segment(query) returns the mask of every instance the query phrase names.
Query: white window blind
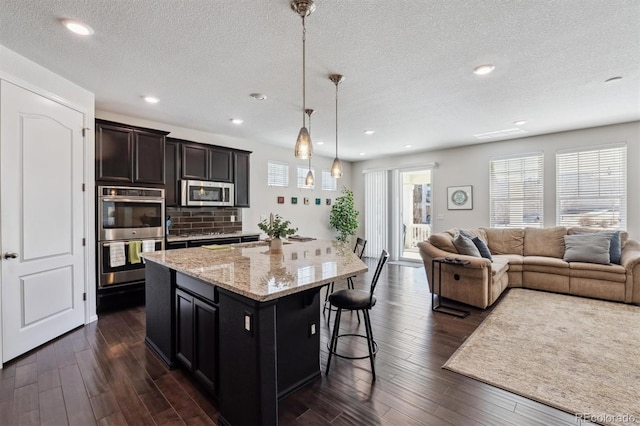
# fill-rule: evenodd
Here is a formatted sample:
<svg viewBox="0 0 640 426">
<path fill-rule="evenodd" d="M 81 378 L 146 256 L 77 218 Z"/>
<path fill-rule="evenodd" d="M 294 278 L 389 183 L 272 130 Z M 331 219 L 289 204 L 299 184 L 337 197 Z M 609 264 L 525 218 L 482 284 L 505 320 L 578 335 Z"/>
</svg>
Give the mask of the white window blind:
<svg viewBox="0 0 640 426">
<path fill-rule="evenodd" d="M 315 173 L 314 168 L 310 169 L 314 177 L 314 185 L 307 185 L 305 184 L 305 180 L 309 170 L 309 168 L 307 167 L 298 166 L 297 169 L 297 186 L 298 188 L 307 189 L 314 189 L 315 185 Z"/>
<path fill-rule="evenodd" d="M 328 190 L 333 191 L 337 190 L 337 180 L 335 177 L 331 176 L 331 174 L 329 170 L 322 170 L 322 190 Z"/>
<path fill-rule="evenodd" d="M 543 153 L 534 153 L 515 157 L 508 157 L 490 160 L 490 226 L 498 228 L 531 227 L 543 227 Z"/>
<path fill-rule="evenodd" d="M 365 173 L 365 238 L 367 241 L 364 256 L 377 258 L 383 249 L 388 250 L 388 200 L 389 188 L 387 171 L 373 171 Z"/>
<path fill-rule="evenodd" d="M 289 167 L 287 163 L 273 161 L 269 160 L 268 163 L 268 175 L 267 182 L 269 186 L 288 187 L 289 181 Z"/>
<path fill-rule="evenodd" d="M 626 144 L 615 144 L 605 146 L 585 148 L 580 150 L 563 150 L 556 153 L 557 176 L 556 191 L 557 195 L 556 206 L 557 224 L 561 226 L 579 226 L 594 227 L 606 229 L 626 229 L 626 206 L 627 194 L 626 181 L 627 177 L 626 156 Z"/>
</svg>

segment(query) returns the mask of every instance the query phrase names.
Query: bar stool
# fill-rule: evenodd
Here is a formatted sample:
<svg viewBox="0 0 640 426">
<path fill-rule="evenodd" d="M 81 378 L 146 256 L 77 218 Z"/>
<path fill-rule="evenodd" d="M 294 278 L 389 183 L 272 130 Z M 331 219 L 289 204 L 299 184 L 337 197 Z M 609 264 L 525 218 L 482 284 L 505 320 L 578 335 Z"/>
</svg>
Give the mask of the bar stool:
<svg viewBox="0 0 640 426">
<path fill-rule="evenodd" d="M 327 291 L 325 295 L 323 310 L 323 316 L 326 310 L 330 311 L 329 312 L 327 320 L 330 324 L 331 311 L 336 309 L 329 304 L 329 295 L 334 292 L 334 282 L 328 283 Z M 353 251 L 360 259 L 362 258 L 367 242 L 365 239 L 357 238 L 356 244 Z M 347 289 L 354 289 L 354 284 L 353 279 L 356 276 L 347 277 Z M 358 322 L 360 323 L 360 317 L 357 311 Z"/>
<path fill-rule="evenodd" d="M 329 297 L 329 301 L 337 310 L 332 336 L 330 342 L 327 347 L 329 351 L 326 370 L 325 374 L 328 375 L 331 361 L 333 355 L 343 358 L 350 359 L 359 359 L 370 358 L 371 370 L 374 382 L 376 377 L 375 373 L 374 358 L 378 350 L 378 346 L 373 337 L 369 311 L 376 303 L 374 292 L 383 267 L 389 256 L 387 251 L 383 250 L 381 254 L 368 292 L 363 290 L 349 289 L 338 290 L 332 293 Z M 339 334 L 341 315 L 343 310 L 362 311 L 365 324 L 365 335 L 352 333 Z M 337 344 L 339 339 L 348 336 L 359 337 L 367 340 L 368 351 L 368 355 L 357 357 L 349 356 L 337 353 Z"/>
</svg>

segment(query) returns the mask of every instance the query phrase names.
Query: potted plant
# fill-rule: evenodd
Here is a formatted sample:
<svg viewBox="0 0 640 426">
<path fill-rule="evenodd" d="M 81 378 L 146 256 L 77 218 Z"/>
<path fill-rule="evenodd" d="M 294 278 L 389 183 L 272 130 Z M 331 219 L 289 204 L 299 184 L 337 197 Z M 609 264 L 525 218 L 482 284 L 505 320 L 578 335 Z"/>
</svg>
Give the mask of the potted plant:
<svg viewBox="0 0 640 426">
<path fill-rule="evenodd" d="M 266 233 L 270 239 L 270 251 L 273 253 L 277 253 L 282 252 L 282 237 L 286 237 L 297 232 L 297 228 L 291 227 L 291 223 L 289 220 L 285 220 L 278 214 L 275 215 L 271 214 L 269 220 L 265 219 L 258 224 L 259 229 Z"/>
<path fill-rule="evenodd" d="M 338 241 L 347 242 L 350 236 L 355 235 L 357 229 L 359 225 L 357 218 L 358 218 L 359 212 L 354 208 L 353 192 L 345 187 L 342 187 L 342 196 L 337 197 L 335 202 L 332 206 L 330 213 L 329 222 L 330 226 L 338 232 L 337 239 Z"/>
</svg>

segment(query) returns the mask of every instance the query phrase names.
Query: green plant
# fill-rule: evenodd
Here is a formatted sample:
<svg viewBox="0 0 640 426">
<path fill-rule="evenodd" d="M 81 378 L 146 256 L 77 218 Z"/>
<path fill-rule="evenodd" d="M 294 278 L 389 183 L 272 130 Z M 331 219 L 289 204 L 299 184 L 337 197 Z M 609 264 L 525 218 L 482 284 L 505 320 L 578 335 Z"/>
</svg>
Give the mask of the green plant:
<svg viewBox="0 0 640 426">
<path fill-rule="evenodd" d="M 273 238 L 279 238 L 294 234 L 298 228 L 294 228 L 290 226 L 291 222 L 288 220 L 284 220 L 281 216 L 277 214 L 274 217 L 272 213 L 269 220 L 265 219 L 259 223 L 258 222 L 258 227 L 270 237 Z"/>
<path fill-rule="evenodd" d="M 342 188 L 342 196 L 337 197 L 335 202 L 332 206 L 329 219 L 330 226 L 338 232 L 337 240 L 339 241 L 346 242 L 350 236 L 354 235 L 359 225 L 357 218 L 358 218 L 359 212 L 354 208 L 353 192 L 345 187 Z"/>
</svg>

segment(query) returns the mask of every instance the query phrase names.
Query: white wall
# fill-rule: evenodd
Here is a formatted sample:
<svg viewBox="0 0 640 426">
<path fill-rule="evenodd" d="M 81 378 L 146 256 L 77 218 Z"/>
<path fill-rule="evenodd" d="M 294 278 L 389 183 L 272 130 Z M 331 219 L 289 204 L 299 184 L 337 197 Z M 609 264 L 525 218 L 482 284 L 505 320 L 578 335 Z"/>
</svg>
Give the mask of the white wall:
<svg viewBox="0 0 640 426">
<path fill-rule="evenodd" d="M 457 148 L 418 153 L 354 163 L 352 169 L 356 208 L 364 211 L 364 182 L 363 171 L 369 169 L 413 167 L 435 162 L 439 165 L 433 171 L 433 224 L 435 233 L 454 227 L 476 228 L 482 226 L 489 227 L 489 162 L 493 157 L 540 151 L 544 151 L 544 226 L 555 226 L 555 175 L 556 171 L 555 156 L 557 150 L 621 142 L 627 142 L 628 178 L 627 228 L 631 238 L 640 239 L 640 168 L 637 163 L 640 158 L 640 121 L 628 123 L 578 130 Z M 447 210 L 446 195 L 446 187 L 458 185 L 473 185 L 473 210 Z M 360 236 L 365 234 L 362 226 L 359 231 Z M 438 220 L 438 215 L 442 215 L 442 220 Z"/>
<path fill-rule="evenodd" d="M 65 79 L 37 64 L 0 45 L 0 78 L 4 79 L 27 89 L 35 91 L 84 113 L 85 128 L 93 128 L 94 118 L 94 94 Z M 87 239 L 85 268 L 86 266 L 86 274 L 85 289 L 88 294 L 87 309 L 85 317 L 85 323 L 97 320 L 96 314 L 95 243 L 94 178 L 95 174 L 94 169 L 95 160 L 93 132 L 89 132 L 85 138 L 84 179 L 87 189 L 85 197 L 85 235 Z"/>
<path fill-rule="evenodd" d="M 316 188 L 312 190 L 300 189 L 296 188 L 296 166 L 306 166 L 308 161 L 295 159 L 293 149 L 296 134 L 291 136 L 291 149 L 280 148 L 257 141 L 252 141 L 180 127 L 103 111 L 96 111 L 97 118 L 133 125 L 162 130 L 170 132 L 169 137 L 251 151 L 250 184 L 250 196 L 251 208 L 242 208 L 243 231 L 260 232 L 257 225 L 262 216 L 268 218 L 270 213 L 278 214 L 291 221 L 293 226 L 298 228 L 298 234 L 323 239 L 335 239 L 335 232 L 329 229 L 328 220 L 330 207 L 325 204 L 326 197 L 335 200 L 344 184 L 351 189 L 351 163 L 343 162 L 343 177 L 338 180 L 338 191 L 321 191 L 320 186 L 321 169 L 329 170 L 334 158 L 314 156 L 311 163 L 316 172 Z M 268 159 L 289 163 L 289 188 L 268 187 L 266 183 Z M 277 204 L 277 196 L 285 196 L 285 204 Z M 291 205 L 291 197 L 298 197 L 298 205 Z M 310 199 L 309 205 L 303 205 L 304 196 Z M 315 205 L 315 198 L 321 198 L 321 206 Z"/>
</svg>

